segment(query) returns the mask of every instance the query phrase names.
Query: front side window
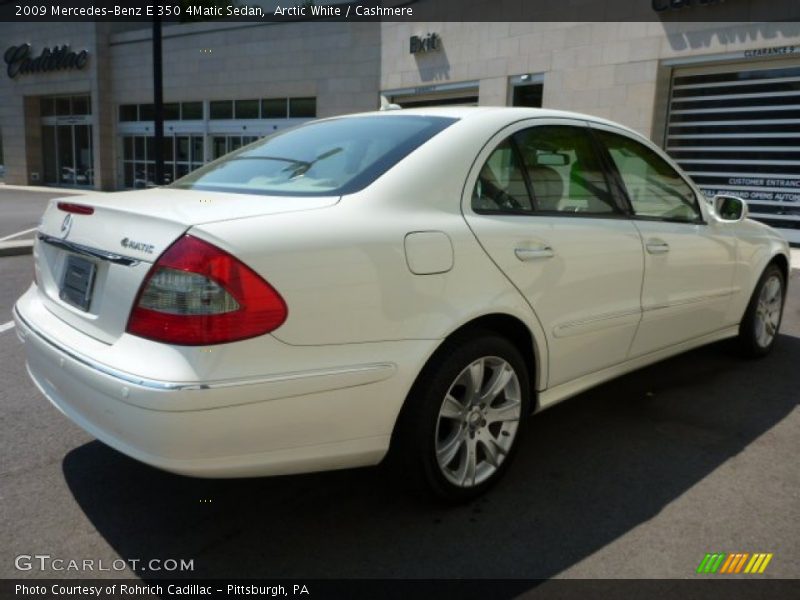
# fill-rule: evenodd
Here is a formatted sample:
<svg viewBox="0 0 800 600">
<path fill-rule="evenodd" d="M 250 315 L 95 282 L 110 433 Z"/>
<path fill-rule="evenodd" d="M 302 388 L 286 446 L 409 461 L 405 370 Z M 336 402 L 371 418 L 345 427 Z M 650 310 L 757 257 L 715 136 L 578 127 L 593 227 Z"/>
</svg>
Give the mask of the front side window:
<svg viewBox="0 0 800 600">
<path fill-rule="evenodd" d="M 598 131 L 598 136 L 607 148 L 625 187 L 635 215 L 640 217 L 681 222 L 702 222 L 702 217 L 694 191 L 686 182 L 669 164 L 650 148 L 628 137 L 604 131 Z"/>
<path fill-rule="evenodd" d="M 514 136 L 520 151 L 531 185 L 536 209 L 542 212 L 597 214 L 603 215 L 618 212 L 609 188 L 601 162 L 586 130 L 582 127 L 560 126 L 540 126 L 521 131 Z"/>
<path fill-rule="evenodd" d="M 456 121 L 450 118 L 409 115 L 387 115 L 367 117 L 347 117 L 315 122 L 281 132 L 248 145 L 205 166 L 175 182 L 173 186 L 178 188 L 280 195 L 338 195 L 352 193 L 364 188 L 418 147 Z"/>
</svg>

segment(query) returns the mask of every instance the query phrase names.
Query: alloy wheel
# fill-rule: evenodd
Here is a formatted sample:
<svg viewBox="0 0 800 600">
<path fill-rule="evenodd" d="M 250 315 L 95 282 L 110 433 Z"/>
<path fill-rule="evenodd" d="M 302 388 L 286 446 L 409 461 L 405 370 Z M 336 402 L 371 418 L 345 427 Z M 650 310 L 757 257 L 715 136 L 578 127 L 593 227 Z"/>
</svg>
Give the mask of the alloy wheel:
<svg viewBox="0 0 800 600">
<path fill-rule="evenodd" d="M 756 342 L 762 348 L 769 347 L 777 333 L 780 321 L 783 298 L 781 278 L 776 275 L 771 275 L 764 283 L 760 291 L 756 308 L 754 322 Z"/>
<path fill-rule="evenodd" d="M 479 485 L 489 479 L 498 469 L 510 451 L 516 437 L 522 412 L 522 401 L 520 381 L 513 367 L 503 358 L 487 356 L 475 360 L 462 371 L 451 384 L 442 402 L 438 416 L 435 435 L 435 449 L 438 466 L 447 480 L 456 486 L 467 488 Z"/>
</svg>

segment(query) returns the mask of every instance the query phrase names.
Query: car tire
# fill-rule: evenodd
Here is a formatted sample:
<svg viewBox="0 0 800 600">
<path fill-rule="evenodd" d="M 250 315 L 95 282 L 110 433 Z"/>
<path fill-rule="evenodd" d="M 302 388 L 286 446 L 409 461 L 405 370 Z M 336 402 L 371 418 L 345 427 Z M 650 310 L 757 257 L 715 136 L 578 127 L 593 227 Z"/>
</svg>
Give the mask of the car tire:
<svg viewBox="0 0 800 600">
<path fill-rule="evenodd" d="M 738 340 L 739 350 L 744 356 L 754 358 L 766 356 L 773 348 L 781 323 L 786 289 L 784 273 L 776 264 L 770 264 L 764 271 L 755 288 L 740 326 Z"/>
<path fill-rule="evenodd" d="M 430 360 L 412 388 L 398 421 L 393 448 L 396 464 L 405 470 L 402 477 L 425 485 L 438 498 L 455 503 L 466 502 L 482 494 L 497 482 L 506 471 L 518 447 L 530 405 L 530 387 L 528 369 L 518 349 L 508 340 L 492 332 L 476 332 L 468 336 L 460 336 L 445 343 Z"/>
</svg>

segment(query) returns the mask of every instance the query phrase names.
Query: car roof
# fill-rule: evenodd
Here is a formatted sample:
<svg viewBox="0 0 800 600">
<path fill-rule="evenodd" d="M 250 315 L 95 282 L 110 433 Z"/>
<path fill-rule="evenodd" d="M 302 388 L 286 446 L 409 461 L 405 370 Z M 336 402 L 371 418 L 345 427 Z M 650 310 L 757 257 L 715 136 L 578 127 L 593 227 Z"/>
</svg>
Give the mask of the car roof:
<svg viewBox="0 0 800 600">
<path fill-rule="evenodd" d="M 361 113 L 349 116 L 386 115 L 413 115 L 446 117 L 462 120 L 468 120 L 491 114 L 504 114 L 510 122 L 526 119 L 541 118 L 557 118 L 582 120 L 605 125 L 625 131 L 638 137 L 646 139 L 642 134 L 619 123 L 598 117 L 582 113 L 541 108 L 494 106 L 432 106 L 432 107 L 392 109 Z"/>
</svg>

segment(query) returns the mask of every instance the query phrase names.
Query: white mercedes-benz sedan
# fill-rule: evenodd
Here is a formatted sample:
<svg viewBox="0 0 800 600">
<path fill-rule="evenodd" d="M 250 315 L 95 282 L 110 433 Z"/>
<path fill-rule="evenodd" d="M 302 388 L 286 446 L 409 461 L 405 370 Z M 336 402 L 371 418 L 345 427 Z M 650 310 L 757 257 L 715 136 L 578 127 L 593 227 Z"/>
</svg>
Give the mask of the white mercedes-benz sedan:
<svg viewBox="0 0 800 600">
<path fill-rule="evenodd" d="M 750 356 L 764 356 L 774 345 L 781 319 L 789 261 L 788 244 L 769 227 L 748 219 L 744 201 L 725 195 L 707 202 L 695 185 L 656 145 L 625 127 L 584 115 L 546 110 L 485 107 L 387 111 L 320 120 L 259 140 L 163 188 L 53 200 L 43 216 L 35 246 L 35 282 L 16 304 L 13 318 L 26 347 L 29 374 L 42 393 L 63 413 L 95 437 L 135 459 L 172 472 L 203 477 L 236 477 L 295 473 L 378 464 L 391 451 L 403 468 L 446 499 L 466 500 L 484 491 L 503 474 L 519 444 L 527 416 L 616 376 L 701 345 L 732 337 Z"/>
</svg>

